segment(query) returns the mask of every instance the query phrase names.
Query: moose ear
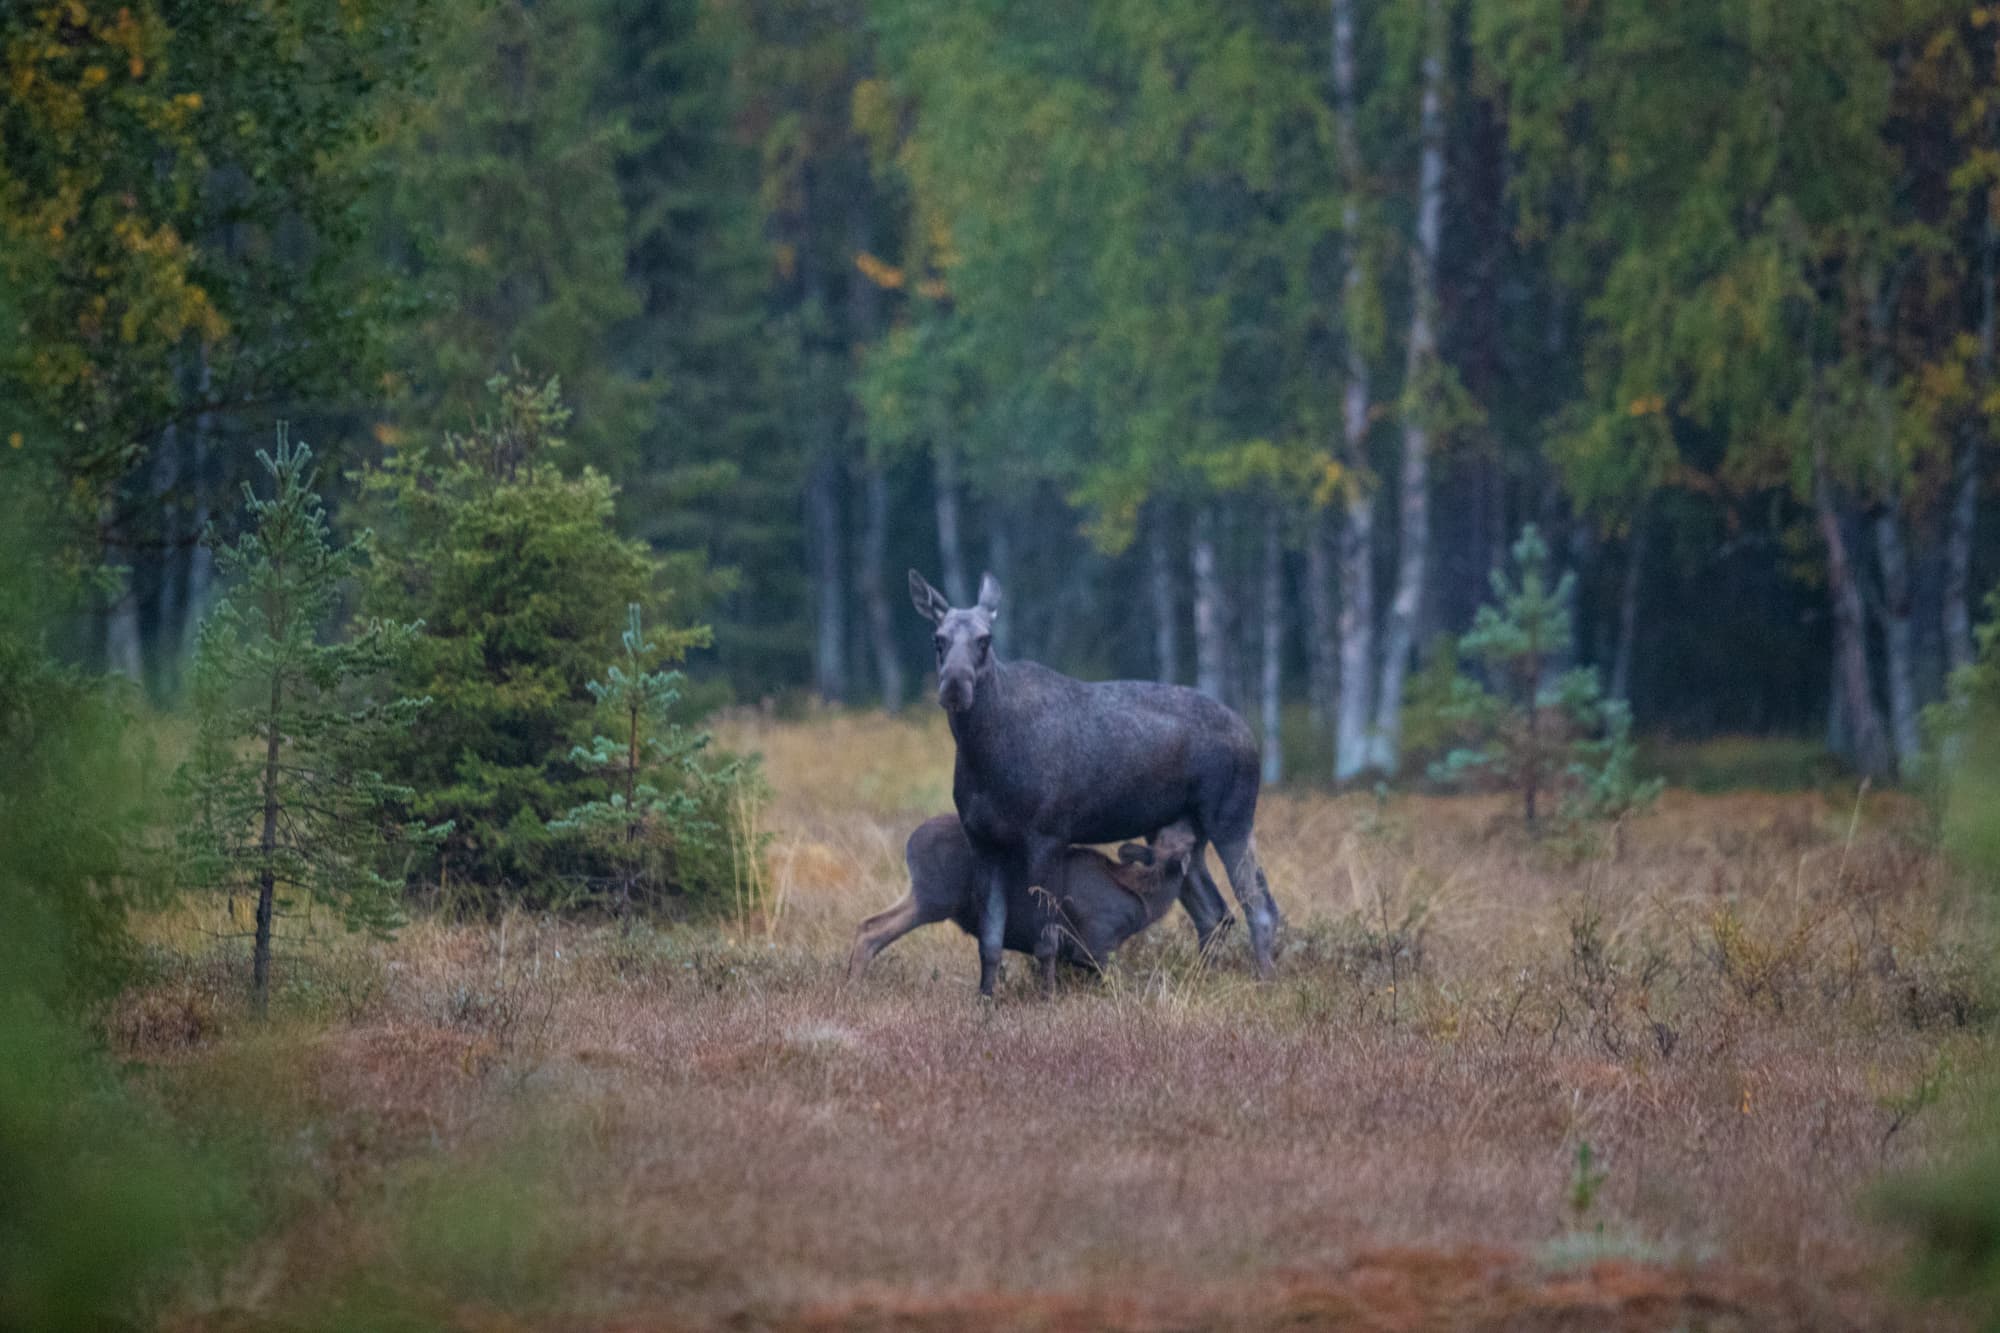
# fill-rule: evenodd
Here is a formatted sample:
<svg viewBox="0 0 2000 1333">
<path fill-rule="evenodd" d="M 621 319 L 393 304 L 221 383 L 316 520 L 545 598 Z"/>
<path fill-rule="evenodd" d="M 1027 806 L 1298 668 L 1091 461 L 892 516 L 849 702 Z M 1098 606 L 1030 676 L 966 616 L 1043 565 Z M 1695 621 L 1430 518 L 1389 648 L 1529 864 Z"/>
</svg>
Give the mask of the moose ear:
<svg viewBox="0 0 2000 1333">
<path fill-rule="evenodd" d="M 989 573 L 983 573 L 980 584 L 977 605 L 989 618 L 997 616 L 1001 600 L 1001 589 L 997 580 Z"/>
<path fill-rule="evenodd" d="M 1153 849 L 1142 844 L 1126 843 L 1119 848 L 1119 858 L 1122 863 L 1149 866 L 1155 864 L 1155 854 Z"/>
<path fill-rule="evenodd" d="M 908 574 L 908 583 L 913 605 L 918 613 L 934 624 L 941 621 L 950 608 L 947 599 L 914 569 L 909 569 Z"/>
</svg>

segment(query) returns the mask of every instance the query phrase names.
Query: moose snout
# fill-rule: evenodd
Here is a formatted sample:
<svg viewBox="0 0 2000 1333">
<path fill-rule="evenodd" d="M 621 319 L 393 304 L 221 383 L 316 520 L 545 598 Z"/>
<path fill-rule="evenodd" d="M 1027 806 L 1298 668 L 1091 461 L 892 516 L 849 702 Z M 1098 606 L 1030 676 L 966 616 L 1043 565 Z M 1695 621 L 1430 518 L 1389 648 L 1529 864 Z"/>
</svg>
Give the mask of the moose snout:
<svg viewBox="0 0 2000 1333">
<path fill-rule="evenodd" d="M 947 712 L 962 712 L 971 708 L 974 697 L 974 682 L 969 672 L 963 675 L 954 673 L 940 676 L 938 698 L 940 704 Z"/>
</svg>

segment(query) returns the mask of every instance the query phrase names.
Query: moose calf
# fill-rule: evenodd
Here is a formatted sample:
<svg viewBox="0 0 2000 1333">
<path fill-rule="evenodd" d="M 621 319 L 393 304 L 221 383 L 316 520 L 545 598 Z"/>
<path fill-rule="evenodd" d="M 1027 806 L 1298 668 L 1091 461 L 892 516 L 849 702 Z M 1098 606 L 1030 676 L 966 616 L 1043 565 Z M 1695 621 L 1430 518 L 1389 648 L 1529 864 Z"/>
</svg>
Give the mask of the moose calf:
<svg viewBox="0 0 2000 1333">
<path fill-rule="evenodd" d="M 1183 819 L 1157 832 L 1151 846 L 1129 843 L 1120 848 L 1118 862 L 1086 848 L 1069 848 L 1052 892 L 1030 889 L 1024 865 L 1008 875 L 1008 903 L 1004 948 L 1036 957 L 1045 989 L 1052 988 L 1057 960 L 1099 970 L 1118 946 L 1159 919 L 1179 899 L 1198 842 L 1193 828 Z M 912 889 L 899 904 L 862 922 L 850 956 L 849 979 L 858 978 L 881 949 L 917 927 L 950 919 L 969 935 L 978 936 L 983 898 L 973 851 L 957 815 L 940 815 L 925 822 L 910 837 L 905 848 Z"/>
</svg>

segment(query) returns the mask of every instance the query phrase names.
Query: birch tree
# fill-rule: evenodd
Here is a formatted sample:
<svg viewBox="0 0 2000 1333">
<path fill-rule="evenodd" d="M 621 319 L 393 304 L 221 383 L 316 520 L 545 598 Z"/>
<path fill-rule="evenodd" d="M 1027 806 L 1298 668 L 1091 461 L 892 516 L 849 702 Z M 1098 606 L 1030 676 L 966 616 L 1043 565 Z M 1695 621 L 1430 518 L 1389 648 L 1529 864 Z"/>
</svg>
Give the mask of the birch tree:
<svg viewBox="0 0 2000 1333">
<path fill-rule="evenodd" d="M 1402 406 L 1402 451 L 1399 492 L 1398 569 L 1394 595 L 1384 624 L 1381 675 L 1368 747 L 1369 765 L 1387 774 L 1397 771 L 1403 691 L 1422 605 L 1430 545 L 1430 483 L 1431 419 L 1442 397 L 1437 351 L 1437 271 L 1441 236 L 1444 177 L 1443 95 L 1450 29 L 1444 0 L 1425 0 L 1415 231 L 1410 244 L 1410 322 L 1407 336 Z"/>
</svg>

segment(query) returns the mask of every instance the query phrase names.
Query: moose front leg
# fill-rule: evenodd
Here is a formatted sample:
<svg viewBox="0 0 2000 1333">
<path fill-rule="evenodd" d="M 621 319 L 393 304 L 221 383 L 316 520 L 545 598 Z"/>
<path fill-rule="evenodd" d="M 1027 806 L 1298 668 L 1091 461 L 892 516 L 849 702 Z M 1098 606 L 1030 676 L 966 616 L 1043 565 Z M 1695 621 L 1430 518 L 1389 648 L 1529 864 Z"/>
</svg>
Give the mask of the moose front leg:
<svg viewBox="0 0 2000 1333">
<path fill-rule="evenodd" d="M 979 919 L 980 995 L 992 998 L 999 972 L 1007 925 L 1007 868 L 1004 861 L 998 858 L 981 858 L 980 869 L 984 896 Z"/>
</svg>

